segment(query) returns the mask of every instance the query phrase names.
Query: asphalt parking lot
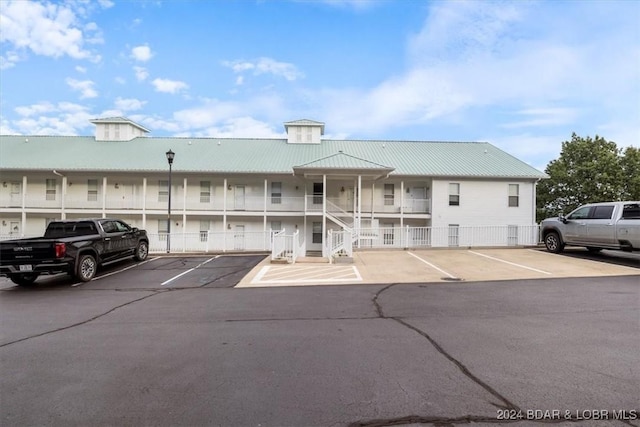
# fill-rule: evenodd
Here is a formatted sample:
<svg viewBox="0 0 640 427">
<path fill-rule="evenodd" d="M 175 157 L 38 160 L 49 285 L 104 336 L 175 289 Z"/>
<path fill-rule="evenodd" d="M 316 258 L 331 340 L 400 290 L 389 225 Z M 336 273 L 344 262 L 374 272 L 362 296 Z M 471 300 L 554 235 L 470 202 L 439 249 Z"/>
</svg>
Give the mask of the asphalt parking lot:
<svg viewBox="0 0 640 427">
<path fill-rule="evenodd" d="M 347 286 L 290 286 L 276 285 L 245 289 L 234 286 L 262 271 L 264 256 L 232 256 L 158 257 L 143 263 L 122 262 L 101 270 L 97 280 L 81 284 L 65 276 L 41 278 L 33 289 L 17 287 L 0 278 L 0 426 L 52 425 L 131 426 L 345 426 L 428 425 L 437 426 L 510 424 L 524 426 L 552 423 L 563 426 L 640 425 L 640 268 L 635 257 L 577 252 L 557 256 L 544 253 L 509 253 L 481 250 L 476 253 L 399 252 L 414 269 L 398 268 L 395 278 L 408 277 L 412 282 L 387 281 L 379 264 L 380 251 L 355 260 L 363 281 Z M 496 269 L 530 276 L 491 278 Z M 377 284 L 369 281 L 378 267 L 381 273 Z M 444 280 L 442 270 L 461 280 Z M 423 282 L 423 273 L 437 279 Z M 478 273 L 469 264 L 479 262 Z M 551 274 L 511 265 L 518 264 Z M 547 259 L 542 265 L 530 262 Z"/>
</svg>

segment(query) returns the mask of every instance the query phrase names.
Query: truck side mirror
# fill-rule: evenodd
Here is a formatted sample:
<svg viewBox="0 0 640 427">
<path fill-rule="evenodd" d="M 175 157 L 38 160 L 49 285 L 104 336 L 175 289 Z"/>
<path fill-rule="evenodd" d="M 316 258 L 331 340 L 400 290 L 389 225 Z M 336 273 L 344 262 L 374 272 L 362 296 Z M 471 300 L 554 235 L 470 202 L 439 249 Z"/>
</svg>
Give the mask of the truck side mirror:
<svg viewBox="0 0 640 427">
<path fill-rule="evenodd" d="M 560 215 L 558 218 L 559 220 L 565 224 L 569 221 L 567 219 L 564 215 Z"/>
</svg>

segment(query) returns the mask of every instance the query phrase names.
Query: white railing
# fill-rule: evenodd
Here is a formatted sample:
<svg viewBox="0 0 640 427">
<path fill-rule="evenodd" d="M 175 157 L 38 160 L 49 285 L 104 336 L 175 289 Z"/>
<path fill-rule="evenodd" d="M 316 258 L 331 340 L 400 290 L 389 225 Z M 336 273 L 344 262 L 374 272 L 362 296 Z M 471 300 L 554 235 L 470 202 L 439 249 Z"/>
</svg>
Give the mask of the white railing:
<svg viewBox="0 0 640 427">
<path fill-rule="evenodd" d="M 471 226 L 449 227 L 394 227 L 360 228 L 357 243 L 357 248 L 409 248 L 432 247 L 487 247 L 534 246 L 539 243 L 539 226 L 536 224 L 528 226 Z"/>
<path fill-rule="evenodd" d="M 353 240 L 351 231 L 341 231 L 329 230 L 327 234 L 326 251 L 326 256 L 332 262 L 335 256 L 344 256 L 353 257 Z"/>
<path fill-rule="evenodd" d="M 464 247 L 488 247 L 533 246 L 539 244 L 539 226 L 534 224 L 529 226 L 471 226 L 449 227 L 379 227 L 361 228 L 357 234 L 350 230 L 338 231 L 329 230 L 327 238 L 323 246 L 323 256 L 330 258 L 341 251 L 348 256 L 352 255 L 353 248 L 411 248 Z M 305 256 L 305 244 L 298 231 L 292 235 L 285 235 L 284 231 L 276 232 L 271 231 L 241 232 L 231 230 L 217 232 L 171 233 L 170 253 L 201 252 L 243 252 L 272 251 L 272 257 L 284 257 L 293 262 L 300 256 Z M 163 253 L 167 251 L 167 233 L 148 233 L 150 244 L 150 252 Z M 5 240 L 29 237 L 40 237 L 40 235 L 8 234 L 0 234 L 0 240 Z"/>
<path fill-rule="evenodd" d="M 300 234 L 298 229 L 291 235 L 286 235 L 283 230 L 273 234 L 273 244 L 271 258 L 273 260 L 285 259 L 290 263 L 295 263 L 300 256 L 304 256 L 305 252 L 304 243 L 300 243 Z"/>
<path fill-rule="evenodd" d="M 270 251 L 272 247 L 272 231 L 242 232 L 231 231 L 183 233 L 171 233 L 169 252 L 174 253 L 199 252 L 255 252 Z M 148 233 L 150 252 L 156 252 L 158 253 L 167 252 L 167 233 Z"/>
</svg>

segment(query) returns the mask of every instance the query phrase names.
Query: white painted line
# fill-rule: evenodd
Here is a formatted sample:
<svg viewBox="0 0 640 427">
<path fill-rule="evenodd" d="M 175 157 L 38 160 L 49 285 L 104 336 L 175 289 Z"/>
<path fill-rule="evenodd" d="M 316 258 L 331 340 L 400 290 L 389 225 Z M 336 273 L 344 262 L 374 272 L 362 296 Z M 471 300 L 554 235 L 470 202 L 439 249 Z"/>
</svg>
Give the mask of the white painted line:
<svg viewBox="0 0 640 427">
<path fill-rule="evenodd" d="M 89 282 L 79 282 L 71 285 L 71 287 L 77 287 L 91 282 L 96 281 L 101 279 L 133 268 L 154 260 L 158 258 L 158 257 L 150 259 L 149 259 L 116 271 L 111 272 L 100 276 L 96 277 Z"/>
<path fill-rule="evenodd" d="M 457 279 L 457 277 L 452 275 L 431 263 L 425 260 L 410 252 L 408 252 L 408 254 L 416 258 L 422 262 L 428 265 L 434 269 L 444 274 L 450 278 L 455 279 Z"/>
<path fill-rule="evenodd" d="M 292 267 L 279 267 L 263 266 L 251 282 L 251 284 L 273 284 L 318 283 L 347 282 L 362 281 L 362 278 L 357 268 L 353 266 L 343 268 L 323 267 L 314 267 L 313 269 L 305 268 L 306 273 L 301 272 L 299 276 L 295 277 L 290 275 L 278 275 L 284 270 L 290 269 Z M 286 279 L 281 277 L 287 277 Z"/>
<path fill-rule="evenodd" d="M 511 262 L 480 253 L 476 252 L 470 250 L 469 252 L 476 255 L 490 259 L 510 265 L 518 267 L 537 272 L 548 275 L 551 275 L 552 273 L 534 268 L 519 264 Z"/>
<path fill-rule="evenodd" d="M 218 255 L 205 261 L 201 263 L 195 267 L 185 271 L 169 279 L 162 283 L 161 282 L 161 286 L 165 286 L 167 284 L 192 271 L 199 268 L 204 265 L 213 260 L 219 257 L 221 255 Z"/>
</svg>

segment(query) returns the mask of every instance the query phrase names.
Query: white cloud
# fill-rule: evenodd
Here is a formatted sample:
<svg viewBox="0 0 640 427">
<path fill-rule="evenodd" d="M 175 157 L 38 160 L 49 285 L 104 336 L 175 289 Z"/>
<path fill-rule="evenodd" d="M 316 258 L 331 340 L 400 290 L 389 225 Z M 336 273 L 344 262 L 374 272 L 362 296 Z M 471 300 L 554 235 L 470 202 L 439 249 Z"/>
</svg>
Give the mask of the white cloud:
<svg viewBox="0 0 640 427">
<path fill-rule="evenodd" d="M 147 79 L 149 75 L 149 74 L 146 68 L 138 66 L 134 66 L 133 68 L 135 73 L 136 79 L 139 81 L 143 81 Z"/>
<path fill-rule="evenodd" d="M 80 73 L 84 73 L 83 74 L 87 72 L 87 68 L 85 67 L 80 66 L 76 66 L 75 69 L 77 71 Z"/>
<path fill-rule="evenodd" d="M 98 29 L 95 24 L 84 27 L 70 4 L 26 1 L 4 1 L 0 11 L 0 18 L 3 28 L 0 34 L 0 43 L 10 46 L 6 51 L 29 51 L 37 55 L 47 56 L 56 58 L 66 56 L 76 59 L 86 59 L 96 62 L 100 60 L 100 56 L 84 47 L 85 43 L 98 43 L 102 42 Z M 6 56 L 2 60 L 4 69 L 10 64 L 14 64 L 19 58 L 15 56 L 10 57 Z"/>
<path fill-rule="evenodd" d="M 157 78 L 152 81 L 153 86 L 154 86 L 156 91 L 159 92 L 175 94 L 187 89 L 188 85 L 182 81 L 178 81 L 166 79 Z"/>
<path fill-rule="evenodd" d="M 144 101 L 141 101 L 135 98 L 125 99 L 118 97 L 115 102 L 115 107 L 120 110 L 125 111 L 134 111 L 139 110 L 148 102 Z"/>
<path fill-rule="evenodd" d="M 148 61 L 152 58 L 153 54 L 148 45 L 142 45 L 132 48 L 131 53 L 131 57 L 137 61 L 144 62 Z"/>
<path fill-rule="evenodd" d="M 2 126 L 2 133 L 5 134 L 5 129 L 13 134 L 36 135 L 77 135 L 81 129 L 85 129 L 93 125 L 88 121 L 92 118 L 86 106 L 67 102 L 62 102 L 55 104 L 44 102 L 31 105 L 17 107 L 15 110 L 22 117 L 16 120 L 11 122 L 11 126 L 7 123 L 3 121 Z"/>
<path fill-rule="evenodd" d="M 267 74 L 271 74 L 275 76 L 282 77 L 289 81 L 293 81 L 298 79 L 304 77 L 303 73 L 299 71 L 295 65 L 288 63 L 277 61 L 271 58 L 263 57 L 253 61 L 223 61 L 223 65 L 231 69 L 236 73 L 241 73 L 249 71 L 253 71 L 253 75 Z"/>
<path fill-rule="evenodd" d="M 81 99 L 88 98 L 94 98 L 98 96 L 97 92 L 93 87 L 95 83 L 89 80 L 84 80 L 82 81 L 70 78 L 68 78 L 64 81 L 66 81 L 67 85 L 71 87 L 74 91 L 79 91 L 81 95 L 80 96 Z"/>
<path fill-rule="evenodd" d="M 501 125 L 502 127 L 508 129 L 513 128 L 547 126 L 558 126 L 572 123 L 579 115 L 579 111 L 571 108 L 537 108 L 533 109 L 527 109 L 514 112 L 514 114 L 525 118 L 525 119 Z"/>
</svg>

